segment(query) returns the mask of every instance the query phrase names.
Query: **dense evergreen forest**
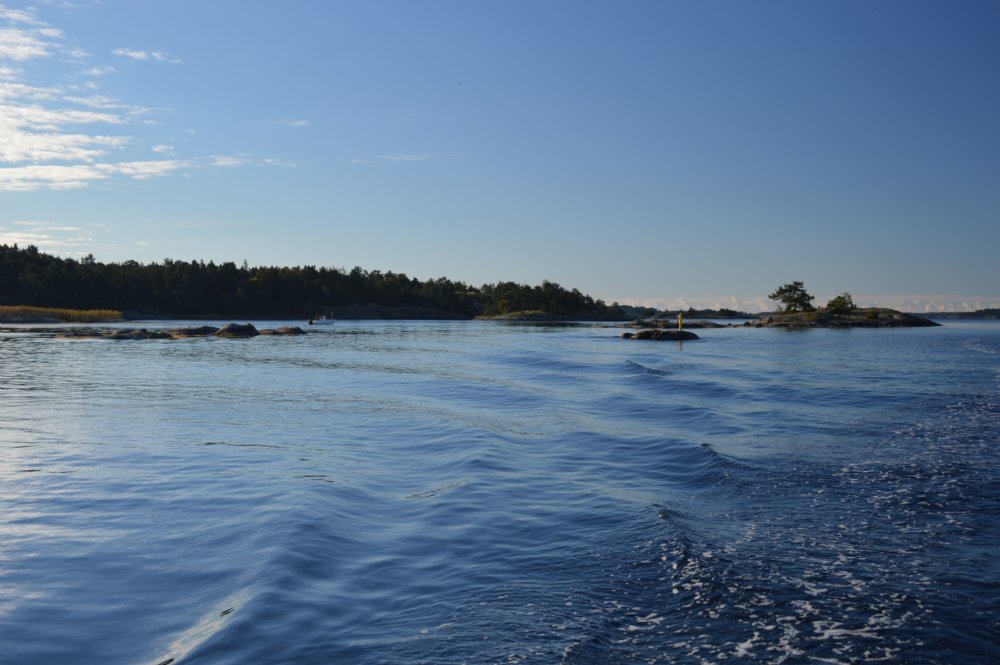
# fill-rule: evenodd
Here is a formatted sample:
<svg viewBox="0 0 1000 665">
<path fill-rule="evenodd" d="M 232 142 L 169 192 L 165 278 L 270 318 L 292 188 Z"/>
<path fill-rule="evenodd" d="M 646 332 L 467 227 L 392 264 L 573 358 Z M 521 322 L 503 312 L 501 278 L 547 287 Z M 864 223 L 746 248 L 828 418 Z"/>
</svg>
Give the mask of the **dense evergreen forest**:
<svg viewBox="0 0 1000 665">
<path fill-rule="evenodd" d="M 158 315 L 306 318 L 327 314 L 342 306 L 373 304 L 388 307 L 426 308 L 464 317 L 506 314 L 523 311 L 542 311 L 559 317 L 605 319 L 624 317 L 618 308 L 548 281 L 539 286 L 503 282 L 475 287 L 445 278 L 421 281 L 399 273 L 364 270 L 356 267 L 349 271 L 323 267 L 253 267 L 226 262 L 183 261 L 102 263 L 89 256 L 79 261 L 45 254 L 33 246 L 0 245 L 0 304 L 87 309 L 117 309 L 129 316 Z"/>
</svg>

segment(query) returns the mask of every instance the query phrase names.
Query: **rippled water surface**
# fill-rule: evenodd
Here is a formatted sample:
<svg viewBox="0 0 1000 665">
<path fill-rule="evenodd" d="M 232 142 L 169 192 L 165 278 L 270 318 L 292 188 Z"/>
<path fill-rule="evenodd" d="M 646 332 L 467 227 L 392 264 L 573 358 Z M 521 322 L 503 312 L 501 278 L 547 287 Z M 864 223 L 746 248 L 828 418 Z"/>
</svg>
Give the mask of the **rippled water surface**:
<svg viewBox="0 0 1000 665">
<path fill-rule="evenodd" d="M 1000 324 L 953 322 L 935 329 L 808 331 L 729 329 L 700 331 L 702 340 L 684 343 L 625 341 L 614 328 L 465 322 L 375 323 L 336 322 L 301 337 L 127 341 L 59 339 L 52 330 L 0 331 L 0 661 L 7 664 L 521 663 L 880 662 L 997 662 L 1000 657 Z"/>
</svg>

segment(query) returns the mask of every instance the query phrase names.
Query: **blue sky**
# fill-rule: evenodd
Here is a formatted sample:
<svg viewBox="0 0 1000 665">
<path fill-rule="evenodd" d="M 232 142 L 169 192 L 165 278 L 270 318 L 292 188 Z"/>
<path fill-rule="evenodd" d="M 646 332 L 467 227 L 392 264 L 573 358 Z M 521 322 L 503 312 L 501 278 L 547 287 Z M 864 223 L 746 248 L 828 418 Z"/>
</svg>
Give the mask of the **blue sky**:
<svg viewBox="0 0 1000 665">
<path fill-rule="evenodd" d="M 44 251 L 107 261 L 188 259 L 392 270 L 421 278 L 445 276 L 475 284 L 504 280 L 535 283 L 548 279 L 607 300 L 647 304 L 766 308 L 768 292 L 790 280 L 803 280 L 819 302 L 847 290 L 859 301 L 913 309 L 999 306 L 1000 288 L 1000 2 L 964 2 L 456 1 L 277 2 L 120 0 L 0 2 L 0 243 L 35 244 Z"/>
</svg>

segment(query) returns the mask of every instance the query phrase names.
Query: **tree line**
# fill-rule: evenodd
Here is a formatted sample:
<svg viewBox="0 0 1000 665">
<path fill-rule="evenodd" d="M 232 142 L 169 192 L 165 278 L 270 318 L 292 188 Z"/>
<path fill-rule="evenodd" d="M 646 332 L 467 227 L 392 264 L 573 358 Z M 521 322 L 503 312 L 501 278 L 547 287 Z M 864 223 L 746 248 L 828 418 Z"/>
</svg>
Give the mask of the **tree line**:
<svg viewBox="0 0 1000 665">
<path fill-rule="evenodd" d="M 0 304 L 83 309 L 116 309 L 131 314 L 276 317 L 307 318 L 324 314 L 339 306 L 366 304 L 395 307 L 430 308 L 461 316 L 496 315 L 532 310 L 568 317 L 614 318 L 622 312 L 574 289 L 568 290 L 549 280 L 535 286 L 506 281 L 477 287 L 445 278 L 421 280 L 389 271 L 306 266 L 288 267 L 236 265 L 232 262 L 181 261 L 101 263 L 91 255 L 79 260 L 40 253 L 35 246 L 0 245 Z"/>
</svg>

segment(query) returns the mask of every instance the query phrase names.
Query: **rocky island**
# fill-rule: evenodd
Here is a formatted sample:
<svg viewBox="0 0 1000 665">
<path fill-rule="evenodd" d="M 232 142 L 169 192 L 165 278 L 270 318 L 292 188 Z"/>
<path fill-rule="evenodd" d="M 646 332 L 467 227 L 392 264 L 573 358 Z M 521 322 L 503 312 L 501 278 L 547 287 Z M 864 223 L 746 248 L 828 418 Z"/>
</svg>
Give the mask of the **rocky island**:
<svg viewBox="0 0 1000 665">
<path fill-rule="evenodd" d="M 858 307 L 850 293 L 845 292 L 831 299 L 825 306 L 818 309 L 812 306 L 813 296 L 809 295 L 802 282 L 792 282 L 779 287 L 767 297 L 782 305 L 782 312 L 767 315 L 753 321 L 747 321 L 744 325 L 759 328 L 889 328 L 937 326 L 942 325 L 924 317 L 905 313 L 884 307 Z"/>
<path fill-rule="evenodd" d="M 768 298 L 782 304 L 783 310 L 779 313 L 771 314 L 753 321 L 749 321 L 744 325 L 756 327 L 791 327 L 798 328 L 821 327 L 841 328 L 860 327 L 872 328 L 881 327 L 925 327 L 941 325 L 928 319 L 887 308 L 875 307 L 858 308 L 854 303 L 852 295 L 847 292 L 833 298 L 822 308 L 816 309 L 811 303 L 814 297 L 805 290 L 803 282 L 795 281 L 778 287 Z"/>
<path fill-rule="evenodd" d="M 687 330 L 677 329 L 648 329 L 633 333 L 627 332 L 622 334 L 622 338 L 626 339 L 643 340 L 668 341 L 682 341 L 700 339 L 698 335 Z"/>
<path fill-rule="evenodd" d="M 82 331 L 68 331 L 57 336 L 73 339 L 143 340 L 161 340 L 209 337 L 236 339 L 242 339 L 265 335 L 277 336 L 306 334 L 304 330 L 297 326 L 287 326 L 274 329 L 259 330 L 250 323 L 245 324 L 229 323 L 222 327 L 204 326 L 165 330 L 133 329 L 118 329 L 107 331 L 90 330 Z"/>
<path fill-rule="evenodd" d="M 891 327 L 924 327 L 939 326 L 940 324 L 922 317 L 886 308 L 871 307 L 873 308 L 855 308 L 845 311 L 832 311 L 827 309 L 773 314 L 766 317 L 746 322 L 744 326 L 753 327 L 838 328 L 863 327 L 868 328 Z"/>
<path fill-rule="evenodd" d="M 683 326 L 689 328 L 755 327 L 796 328 L 850 328 L 923 327 L 939 326 L 940 324 L 920 316 L 882 307 L 858 307 L 854 302 L 851 294 L 846 292 L 833 298 L 824 306 L 818 309 L 811 304 L 814 299 L 805 289 L 802 281 L 795 281 L 779 287 L 768 297 L 781 305 L 781 311 L 762 315 L 746 321 L 740 326 L 734 323 L 722 324 L 705 320 L 684 321 Z M 697 339 L 696 335 L 685 330 L 673 329 L 674 321 L 662 318 L 637 319 L 625 326 L 645 329 L 634 333 L 625 332 L 621 337 L 629 339 Z"/>
</svg>

